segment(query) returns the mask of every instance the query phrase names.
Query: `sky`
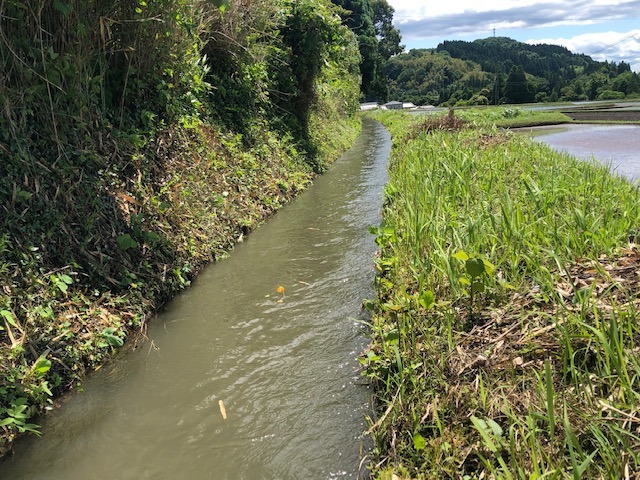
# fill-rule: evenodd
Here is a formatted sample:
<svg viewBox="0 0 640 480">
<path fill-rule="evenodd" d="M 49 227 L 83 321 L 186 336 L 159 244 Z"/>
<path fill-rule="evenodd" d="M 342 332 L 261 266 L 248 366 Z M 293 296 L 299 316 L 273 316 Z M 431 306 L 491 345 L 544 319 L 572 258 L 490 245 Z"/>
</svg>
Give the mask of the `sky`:
<svg viewBox="0 0 640 480">
<path fill-rule="evenodd" d="M 599 61 L 624 61 L 631 65 L 632 70 L 640 73 L 640 0 L 486 0 L 386 0 L 395 9 L 394 24 L 402 33 L 402 43 L 408 51 L 413 48 L 433 48 L 445 40 L 461 40 L 470 41 L 495 35 L 509 37 L 522 42 L 534 44 L 544 43 L 561 45 L 576 53 L 586 54 Z"/>
</svg>

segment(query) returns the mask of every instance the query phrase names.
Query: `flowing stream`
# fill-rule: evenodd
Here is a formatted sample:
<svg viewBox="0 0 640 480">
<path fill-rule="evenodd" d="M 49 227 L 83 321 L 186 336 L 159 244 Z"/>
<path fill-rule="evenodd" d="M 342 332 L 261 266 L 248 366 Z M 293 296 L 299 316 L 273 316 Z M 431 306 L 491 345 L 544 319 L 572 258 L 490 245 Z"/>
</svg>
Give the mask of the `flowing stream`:
<svg viewBox="0 0 640 480">
<path fill-rule="evenodd" d="M 20 439 L 14 456 L 0 465 L 0 479 L 137 479 L 311 479 L 358 478 L 364 468 L 359 465 L 366 445 L 361 433 L 367 428 L 365 417 L 370 411 L 370 392 L 359 377 L 357 356 L 367 343 L 360 302 L 372 296 L 374 240 L 367 227 L 378 224 L 392 139 L 381 124 L 366 119 L 358 143 L 307 191 L 238 245 L 229 258 L 208 267 L 190 288 L 179 294 L 149 326 L 149 340 L 136 350 L 120 355 L 85 382 L 84 392 L 63 398 L 61 407 L 41 421 L 43 436 Z M 223 419 L 220 402 L 225 406 L 227 418 Z M 284 295 L 276 292 L 279 285 L 285 286 Z"/>
</svg>

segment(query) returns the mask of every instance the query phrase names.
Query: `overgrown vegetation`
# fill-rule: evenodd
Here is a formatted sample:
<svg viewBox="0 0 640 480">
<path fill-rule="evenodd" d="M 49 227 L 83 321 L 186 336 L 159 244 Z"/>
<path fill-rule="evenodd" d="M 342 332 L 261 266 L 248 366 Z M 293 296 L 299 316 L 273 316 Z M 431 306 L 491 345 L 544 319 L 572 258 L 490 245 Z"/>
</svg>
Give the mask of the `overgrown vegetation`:
<svg viewBox="0 0 640 480">
<path fill-rule="evenodd" d="M 638 97 L 640 93 L 640 76 L 632 71 L 628 63 L 598 62 L 585 55 L 572 53 L 564 47 L 544 44 L 530 45 L 503 37 L 492 37 L 471 42 L 459 41 L 445 41 L 435 49 L 416 49 L 391 58 L 387 64 L 385 71 L 389 78 L 389 89 L 391 98 L 422 105 L 426 104 L 454 106 L 515 103 L 621 99 Z"/>
<path fill-rule="evenodd" d="M 363 101 L 371 101 L 386 102 L 388 98 L 388 79 L 384 69 L 390 58 L 402 52 L 405 47 L 400 44 L 401 38 L 400 32 L 393 25 L 393 18 L 394 10 L 386 0 L 332 0 L 333 3 L 343 8 L 344 12 L 342 16 L 344 22 L 357 36 L 361 58 L 360 69 L 362 78 L 361 89 Z"/>
<path fill-rule="evenodd" d="M 377 298 L 372 304 L 372 345 L 361 361 L 376 389 L 378 414 L 369 431 L 374 441 L 374 478 L 507 478 L 631 478 L 640 471 L 640 375 L 638 293 L 640 195 L 636 186 L 600 167 L 560 154 L 523 136 L 449 116 L 427 118 L 378 111 L 374 116 L 390 127 L 394 140 L 389 182 L 385 192 L 384 222 L 376 231 L 381 254 L 377 262 Z"/>
<path fill-rule="evenodd" d="M 132 331 L 142 330 L 150 314 L 177 290 L 185 287 L 203 264 L 224 255 L 234 242 L 294 195 L 351 143 L 358 129 L 359 53 L 354 35 L 341 24 L 340 10 L 328 1 L 297 0 L 212 2 L 203 0 L 7 0 L 0 3 L 0 291 L 0 455 L 19 432 L 38 430 L 29 418 L 51 404 L 51 396 L 67 389 L 123 342 Z"/>
</svg>

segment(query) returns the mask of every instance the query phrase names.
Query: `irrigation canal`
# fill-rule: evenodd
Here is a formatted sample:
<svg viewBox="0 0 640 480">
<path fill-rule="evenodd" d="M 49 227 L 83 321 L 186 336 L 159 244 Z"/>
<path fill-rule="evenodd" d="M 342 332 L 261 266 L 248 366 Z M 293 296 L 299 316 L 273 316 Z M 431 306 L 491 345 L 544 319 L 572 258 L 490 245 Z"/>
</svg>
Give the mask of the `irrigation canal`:
<svg viewBox="0 0 640 480">
<path fill-rule="evenodd" d="M 189 289 L 179 294 L 149 326 L 149 340 L 134 351 L 125 352 L 89 378 L 82 393 L 67 396 L 54 414 L 42 419 L 43 438 L 27 437 L 18 442 L 15 455 L 0 465 L 0 478 L 13 480 L 158 479 L 353 479 L 359 476 L 370 393 L 359 377 L 357 355 L 368 343 L 360 309 L 362 300 L 372 296 L 374 241 L 367 228 L 378 223 L 392 139 L 381 124 L 366 119 L 358 143 L 307 191 L 237 246 L 230 257 L 207 268 Z M 640 180 L 640 126 L 566 125 L 531 129 L 531 135 L 555 148 L 579 157 L 610 164 L 616 172 L 632 180 Z"/>
<path fill-rule="evenodd" d="M 362 134 L 355 145 L 305 192 L 237 246 L 230 257 L 207 268 L 189 289 L 178 295 L 149 326 L 149 341 L 134 351 L 124 353 L 90 377 L 81 393 L 67 396 L 55 413 L 41 420 L 43 436 L 20 439 L 14 456 L 0 465 L 1 479 L 123 479 L 311 479 L 358 478 L 366 416 L 370 410 L 370 392 L 359 377 L 357 356 L 367 344 L 366 327 L 362 324 L 361 301 L 372 296 L 374 241 L 367 227 L 378 224 L 392 139 L 379 123 L 365 119 Z"/>
</svg>

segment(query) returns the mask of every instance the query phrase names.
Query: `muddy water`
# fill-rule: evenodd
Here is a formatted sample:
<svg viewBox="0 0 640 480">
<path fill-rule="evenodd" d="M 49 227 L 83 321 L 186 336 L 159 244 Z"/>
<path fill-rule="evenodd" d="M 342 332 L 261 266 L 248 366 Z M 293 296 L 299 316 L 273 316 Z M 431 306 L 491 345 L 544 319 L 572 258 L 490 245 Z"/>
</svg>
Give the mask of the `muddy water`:
<svg viewBox="0 0 640 480">
<path fill-rule="evenodd" d="M 633 181 L 640 180 L 640 126 L 634 125 L 563 125 L 551 127 L 538 127 L 531 129 L 522 129 L 553 148 L 586 160 L 593 160 L 610 166 L 614 172 Z"/>
<path fill-rule="evenodd" d="M 149 342 L 100 369 L 86 384 L 84 393 L 70 396 L 43 424 L 43 437 L 20 442 L 13 457 L 0 466 L 0 479 L 305 479 L 358 478 L 370 394 L 359 378 L 357 356 L 366 343 L 365 327 L 361 323 L 361 301 L 372 295 L 374 241 L 367 227 L 378 223 L 391 138 L 381 125 L 367 120 L 356 147 L 346 154 L 304 194 L 240 244 L 228 259 L 211 266 L 150 325 Z M 285 286 L 284 297 L 275 291 L 279 285 Z M 220 400 L 226 409 L 226 421 L 221 414 Z"/>
</svg>

